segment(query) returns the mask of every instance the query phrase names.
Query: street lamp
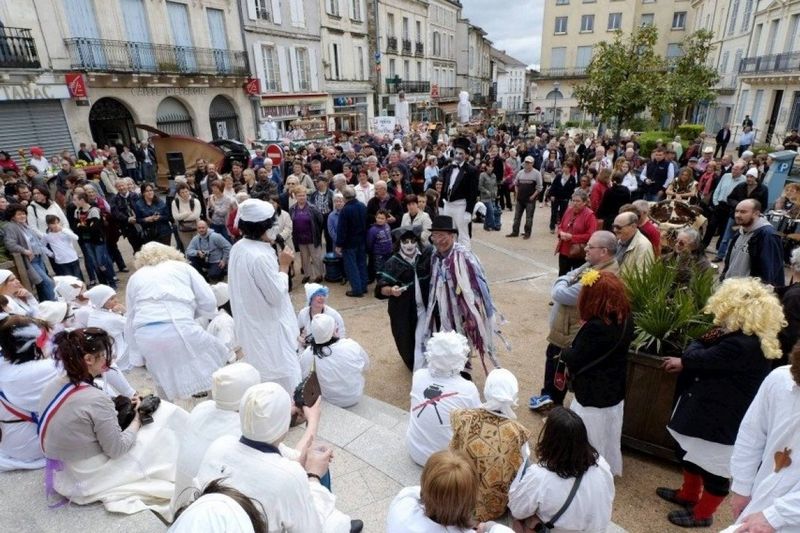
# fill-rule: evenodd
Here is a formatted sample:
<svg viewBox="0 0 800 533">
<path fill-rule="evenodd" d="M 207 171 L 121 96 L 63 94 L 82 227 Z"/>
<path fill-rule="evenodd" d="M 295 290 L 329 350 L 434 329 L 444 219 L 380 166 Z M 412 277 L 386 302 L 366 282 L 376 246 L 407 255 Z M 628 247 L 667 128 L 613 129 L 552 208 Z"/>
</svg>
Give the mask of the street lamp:
<svg viewBox="0 0 800 533">
<path fill-rule="evenodd" d="M 559 88 L 560 84 L 558 81 L 553 83 L 553 114 L 552 112 L 553 120 L 553 128 L 557 127 L 556 126 L 557 120 L 556 115 L 557 107 L 557 100 L 560 94 Z"/>
</svg>

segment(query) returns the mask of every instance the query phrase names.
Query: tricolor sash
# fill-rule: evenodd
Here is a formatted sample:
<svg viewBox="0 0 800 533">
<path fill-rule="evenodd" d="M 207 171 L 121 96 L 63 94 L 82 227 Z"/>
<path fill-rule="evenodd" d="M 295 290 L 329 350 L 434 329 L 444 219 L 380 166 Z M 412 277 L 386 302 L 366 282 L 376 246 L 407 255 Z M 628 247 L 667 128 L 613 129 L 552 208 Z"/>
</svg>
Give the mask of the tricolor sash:
<svg viewBox="0 0 800 533">
<path fill-rule="evenodd" d="M 39 417 L 37 428 L 41 447 L 45 454 L 44 443 L 47 429 L 52 418 L 70 396 L 74 393 L 89 387 L 89 385 L 82 383 L 77 385 L 70 383 L 66 383 L 59 391 L 53 399 L 49 403 L 46 408 Z"/>
<path fill-rule="evenodd" d="M 6 410 L 14 416 L 18 418 L 18 420 L 12 421 L 0 421 L 1 422 L 28 422 L 38 424 L 38 415 L 34 412 L 29 412 L 18 408 L 11 403 L 3 392 L 0 390 L 0 402 Z"/>
</svg>

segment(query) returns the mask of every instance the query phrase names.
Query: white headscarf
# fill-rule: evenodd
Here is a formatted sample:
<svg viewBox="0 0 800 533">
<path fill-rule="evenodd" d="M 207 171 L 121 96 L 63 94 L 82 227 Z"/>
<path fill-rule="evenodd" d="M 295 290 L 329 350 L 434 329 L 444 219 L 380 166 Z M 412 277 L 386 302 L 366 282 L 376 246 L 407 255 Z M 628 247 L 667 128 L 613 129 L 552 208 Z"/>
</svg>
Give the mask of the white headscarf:
<svg viewBox="0 0 800 533">
<path fill-rule="evenodd" d="M 446 332 L 437 332 L 427 341 L 425 355 L 426 360 L 431 374 L 438 377 L 442 377 L 456 375 L 464 369 L 470 349 L 466 337 L 454 331 L 448 331 Z"/>
<path fill-rule="evenodd" d="M 242 362 L 237 362 L 226 366 L 219 369 L 212 374 L 212 396 L 217 407 L 222 410 L 235 411 L 239 408 L 241 400 L 245 392 L 251 387 L 260 383 L 260 373 L 252 365 Z"/>
<path fill-rule="evenodd" d="M 280 386 L 275 383 L 267 382 L 249 388 L 242 397 L 239 408 L 242 436 L 257 442 L 276 444 L 289 430 L 291 418 L 291 401 L 288 393 Z"/>
<path fill-rule="evenodd" d="M 229 293 L 229 288 L 227 283 L 219 282 L 211 286 L 212 291 L 215 297 L 217 307 L 221 307 L 230 301 Z"/>
<path fill-rule="evenodd" d="M 85 295 L 88 297 L 93 306 L 98 309 L 102 309 L 109 299 L 116 295 L 116 291 L 112 288 L 103 284 L 99 284 L 86 291 Z"/>
<path fill-rule="evenodd" d="M 239 504 L 227 495 L 216 493 L 212 493 L 202 496 L 186 509 L 169 529 L 169 533 L 253 533 L 254 529 L 249 517 Z"/>
<path fill-rule="evenodd" d="M 0 284 L 5 283 L 8 279 L 10 277 L 13 275 L 13 272 L 9 270 L 5 269 L 0 269 Z"/>
<path fill-rule="evenodd" d="M 70 303 L 76 300 L 83 286 L 83 282 L 76 277 L 67 275 L 68 276 L 55 276 L 53 279 L 55 283 L 55 291 L 65 302 Z"/>
<path fill-rule="evenodd" d="M 509 419 L 514 419 L 518 418 L 512 408 L 517 406 L 518 390 L 518 382 L 516 378 L 509 370 L 503 369 L 493 369 L 487 377 L 484 388 L 484 394 L 485 402 L 481 405 L 485 409 L 497 413 Z"/>
<path fill-rule="evenodd" d="M 313 317 L 310 327 L 310 332 L 314 340 L 314 344 L 324 344 L 331 340 L 335 333 L 336 325 L 334 318 L 329 315 L 320 313 Z"/>
</svg>

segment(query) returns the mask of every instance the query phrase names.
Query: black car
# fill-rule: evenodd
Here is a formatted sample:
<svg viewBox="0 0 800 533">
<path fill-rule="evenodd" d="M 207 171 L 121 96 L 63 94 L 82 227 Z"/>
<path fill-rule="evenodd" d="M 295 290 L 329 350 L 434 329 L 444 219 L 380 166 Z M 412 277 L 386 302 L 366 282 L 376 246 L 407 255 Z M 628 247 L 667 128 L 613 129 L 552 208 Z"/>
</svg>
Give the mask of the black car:
<svg viewBox="0 0 800 533">
<path fill-rule="evenodd" d="M 245 144 L 234 140 L 218 139 L 208 143 L 221 149 L 225 154 L 225 160 L 222 168 L 217 170 L 222 174 L 229 173 L 231 169 L 231 165 L 233 161 L 239 161 L 245 169 L 249 166 L 250 158 L 250 153 Z"/>
</svg>

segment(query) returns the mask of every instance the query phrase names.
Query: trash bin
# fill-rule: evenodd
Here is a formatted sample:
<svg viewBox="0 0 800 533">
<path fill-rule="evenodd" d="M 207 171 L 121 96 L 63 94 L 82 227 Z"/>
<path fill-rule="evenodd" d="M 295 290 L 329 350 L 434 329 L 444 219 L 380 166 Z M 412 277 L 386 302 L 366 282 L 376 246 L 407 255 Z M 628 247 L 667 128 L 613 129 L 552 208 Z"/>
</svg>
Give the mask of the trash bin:
<svg viewBox="0 0 800 533">
<path fill-rule="evenodd" d="M 330 252 L 325 254 L 323 261 L 325 266 L 325 280 L 331 282 L 340 282 L 344 277 L 342 258 L 334 253 Z"/>
</svg>

